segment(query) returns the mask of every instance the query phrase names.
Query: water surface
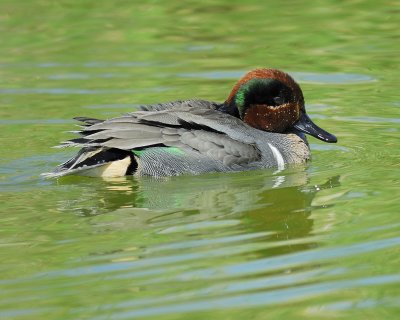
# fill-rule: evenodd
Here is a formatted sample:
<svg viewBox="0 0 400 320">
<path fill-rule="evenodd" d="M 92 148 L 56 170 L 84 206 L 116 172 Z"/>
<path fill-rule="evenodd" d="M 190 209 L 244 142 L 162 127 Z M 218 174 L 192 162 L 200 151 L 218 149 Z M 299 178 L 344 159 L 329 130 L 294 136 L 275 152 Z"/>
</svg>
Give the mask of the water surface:
<svg viewBox="0 0 400 320">
<path fill-rule="evenodd" d="M 325 3 L 248 1 L 244 3 L 225 1 L 108 2 L 88 1 L 83 2 L 34 0 L 29 2 L 1 1 L 0 6 L 0 30 L 2 34 L 2 49 L 0 55 L 0 98 L 2 134 L 0 240 L 1 269 L 0 284 L 0 314 L 2 319 L 308 319 L 337 318 L 360 319 L 397 319 L 400 293 L 400 232 L 399 207 L 400 183 L 398 45 L 398 6 L 393 2 L 354 1 L 337 4 Z M 223 101 L 236 80 L 247 71 L 256 67 L 274 67 L 289 71 L 302 86 L 309 114 L 319 125 L 338 136 L 338 144 L 328 144 L 309 138 L 314 159 L 305 166 L 279 171 L 273 169 L 242 173 L 174 177 L 162 180 L 123 178 L 106 180 L 93 178 L 72 177 L 58 180 L 43 180 L 39 176 L 72 155 L 76 150 L 50 148 L 71 136 L 65 131 L 74 130 L 73 116 L 111 117 L 134 110 L 138 104 L 193 98 Z"/>
</svg>

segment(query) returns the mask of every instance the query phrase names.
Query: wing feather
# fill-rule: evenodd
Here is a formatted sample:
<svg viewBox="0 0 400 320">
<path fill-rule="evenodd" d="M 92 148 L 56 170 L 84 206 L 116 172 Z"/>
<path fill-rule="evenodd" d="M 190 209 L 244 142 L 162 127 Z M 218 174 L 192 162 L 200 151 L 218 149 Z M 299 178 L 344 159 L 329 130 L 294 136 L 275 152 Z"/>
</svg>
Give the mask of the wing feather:
<svg viewBox="0 0 400 320">
<path fill-rule="evenodd" d="M 178 172 L 185 170 L 189 172 L 196 171 L 227 171 L 259 160 L 261 156 L 253 138 L 241 133 L 249 128 L 244 122 L 229 115 L 223 114 L 216 110 L 217 104 L 211 102 L 199 100 L 189 100 L 172 102 L 167 104 L 154 105 L 143 107 L 141 111 L 132 112 L 123 116 L 103 121 L 91 118 L 81 117 L 76 119 L 86 124 L 80 132 L 82 138 L 66 141 L 60 146 L 79 146 L 85 148 L 109 148 L 129 151 L 137 149 L 142 150 L 149 150 L 142 160 L 151 162 L 159 161 L 162 167 L 169 161 L 168 165 L 169 169 Z M 160 146 L 174 147 L 182 150 L 182 154 L 169 155 L 160 149 Z M 81 159 L 76 158 L 72 167 L 78 167 Z M 152 170 L 150 163 L 142 163 L 148 170 Z M 163 157 L 156 157 L 157 154 L 163 154 Z M 179 165 L 184 167 L 178 169 Z"/>
</svg>

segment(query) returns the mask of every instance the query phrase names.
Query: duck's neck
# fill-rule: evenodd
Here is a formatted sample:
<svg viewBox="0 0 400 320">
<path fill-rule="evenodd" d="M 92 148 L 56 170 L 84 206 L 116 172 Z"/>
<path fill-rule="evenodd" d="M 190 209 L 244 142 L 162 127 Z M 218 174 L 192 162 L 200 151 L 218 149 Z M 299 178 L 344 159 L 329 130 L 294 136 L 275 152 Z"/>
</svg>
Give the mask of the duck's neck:
<svg viewBox="0 0 400 320">
<path fill-rule="evenodd" d="M 240 118 L 240 115 L 238 109 L 234 103 L 235 102 L 228 104 L 228 102 L 226 101 L 218 107 L 217 110 L 224 113 L 231 115 L 235 117 Z"/>
</svg>

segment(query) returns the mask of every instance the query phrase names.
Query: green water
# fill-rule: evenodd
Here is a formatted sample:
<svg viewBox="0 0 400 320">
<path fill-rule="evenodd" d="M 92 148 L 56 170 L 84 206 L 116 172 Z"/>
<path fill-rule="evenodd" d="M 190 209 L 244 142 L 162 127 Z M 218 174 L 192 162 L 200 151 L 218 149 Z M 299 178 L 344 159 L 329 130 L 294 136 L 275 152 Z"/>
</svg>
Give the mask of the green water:
<svg viewBox="0 0 400 320">
<path fill-rule="evenodd" d="M 399 38 L 400 8 L 395 1 L 276 1 L 149 1 L 14 1 L 0 0 L 0 96 L 1 118 L 0 311 L 0 319 L 127 319 L 142 318 L 165 319 L 397 319 L 400 305 L 400 157 Z M 75 150 L 49 148 L 72 136 L 65 131 L 75 129 L 72 116 L 112 117 L 135 109 L 136 104 L 161 102 L 195 97 L 223 102 L 234 82 L 245 72 L 255 67 L 276 67 L 291 73 L 302 86 L 308 111 L 316 123 L 338 137 L 338 144 L 326 144 L 310 137 L 313 159 L 307 166 L 278 172 L 270 170 L 243 173 L 177 177 L 161 180 L 124 178 L 109 180 L 73 177 L 61 180 L 43 180 L 39 176 L 72 155 Z"/>
</svg>

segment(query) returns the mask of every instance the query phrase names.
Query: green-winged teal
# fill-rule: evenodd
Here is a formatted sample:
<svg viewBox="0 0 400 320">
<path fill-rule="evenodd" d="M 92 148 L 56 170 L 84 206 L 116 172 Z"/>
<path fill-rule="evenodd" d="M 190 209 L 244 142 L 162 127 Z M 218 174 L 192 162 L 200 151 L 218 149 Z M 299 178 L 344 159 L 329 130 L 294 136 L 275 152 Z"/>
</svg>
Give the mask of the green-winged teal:
<svg viewBox="0 0 400 320">
<path fill-rule="evenodd" d="M 83 123 L 79 137 L 62 143 L 59 147 L 76 146 L 82 148 L 76 156 L 57 167 L 54 172 L 43 174 L 48 177 L 58 177 L 71 174 L 95 176 L 113 177 L 127 175 L 144 176 L 169 176 L 185 174 L 199 174 L 209 172 L 220 172 L 241 171 L 274 167 L 282 169 L 288 164 L 297 164 L 306 162 L 310 157 L 310 151 L 304 132 L 326 142 L 337 142 L 336 137 L 315 125 L 306 114 L 303 95 L 299 86 L 287 73 L 274 69 L 255 69 L 247 74 L 236 83 L 224 104 L 202 100 L 189 100 L 142 106 L 140 110 L 107 120 L 101 120 L 83 117 L 75 118 Z"/>
</svg>

